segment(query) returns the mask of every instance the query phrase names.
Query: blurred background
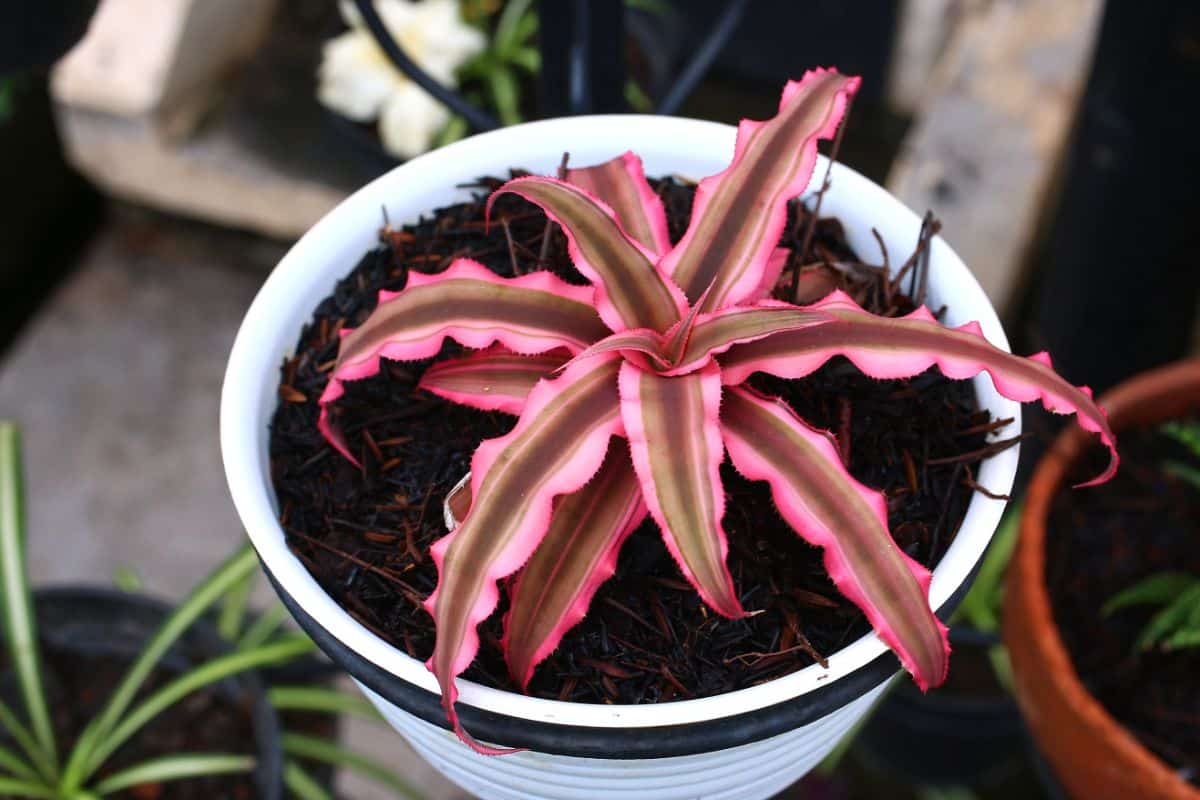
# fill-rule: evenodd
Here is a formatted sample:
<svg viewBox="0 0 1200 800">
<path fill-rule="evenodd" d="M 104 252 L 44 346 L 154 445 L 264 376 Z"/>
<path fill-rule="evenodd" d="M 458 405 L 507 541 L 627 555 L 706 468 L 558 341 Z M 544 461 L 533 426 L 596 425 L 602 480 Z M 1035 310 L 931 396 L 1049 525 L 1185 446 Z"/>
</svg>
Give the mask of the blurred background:
<svg viewBox="0 0 1200 800">
<path fill-rule="evenodd" d="M 353 189 L 404 160 L 478 130 L 547 116 L 600 112 L 670 113 L 729 122 L 772 115 L 783 80 L 826 64 L 865 77 L 839 158 L 888 188 L 915 211 L 934 210 L 945 237 L 974 271 L 1005 321 L 1016 352 L 1049 349 L 1066 378 L 1102 391 L 1129 375 L 1200 350 L 1196 326 L 1200 277 L 1200 2 L 1076 0 L 434 0 L 339 4 L 329 0 L 48 0 L 5 4 L 0 12 L 0 306 L 0 413 L 24 425 L 30 499 L 32 572 L 36 584 L 102 580 L 133 565 L 150 592 L 176 597 L 242 537 L 224 485 L 217 444 L 217 402 L 225 359 L 241 316 L 271 267 L 304 231 Z M 1038 796 L 1037 764 L 1023 749 L 982 785 L 963 789 L 955 776 L 913 778 L 859 750 L 793 796 Z M 432 798 L 462 796 L 411 755 L 403 768 Z M 1031 465 L 1054 427 L 1033 413 L 1022 463 Z M 399 738 L 358 742 L 396 764 Z M 380 27 L 412 63 L 403 72 L 381 48 Z M 368 788 L 347 784 L 346 797 L 372 798 Z"/>
</svg>

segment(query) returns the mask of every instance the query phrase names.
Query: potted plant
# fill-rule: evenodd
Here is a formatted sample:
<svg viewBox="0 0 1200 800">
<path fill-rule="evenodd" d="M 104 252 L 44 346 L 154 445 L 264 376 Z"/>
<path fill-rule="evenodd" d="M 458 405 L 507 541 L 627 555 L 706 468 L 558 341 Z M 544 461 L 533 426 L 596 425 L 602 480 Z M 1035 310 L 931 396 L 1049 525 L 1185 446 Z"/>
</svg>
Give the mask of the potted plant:
<svg viewBox="0 0 1200 800">
<path fill-rule="evenodd" d="M 1200 573 L 1197 526 L 1200 492 L 1185 476 L 1197 466 L 1197 456 L 1158 428 L 1166 421 L 1193 421 L 1200 410 L 1200 361 L 1190 360 L 1135 376 L 1104 396 L 1114 428 L 1123 432 L 1128 465 L 1117 482 L 1088 493 L 1068 493 L 1064 488 L 1095 458 L 1086 441 L 1069 430 L 1062 434 L 1039 463 L 1029 487 L 1018 546 L 1009 572 L 1003 631 L 1012 659 L 1015 694 L 1038 745 L 1069 794 L 1082 798 L 1132 797 L 1197 798 L 1195 671 L 1200 651 L 1185 648 L 1189 617 L 1193 626 L 1200 617 L 1195 576 Z"/>
<path fill-rule="evenodd" d="M 809 770 L 870 707 L 900 660 L 924 686 L 941 683 L 946 661 L 945 628 L 932 614 L 951 610 L 998 523 L 1004 501 L 967 491 L 962 525 L 932 574 L 901 551 L 888 533 L 884 498 L 848 475 L 845 445 L 809 428 L 785 405 L 738 386 L 758 369 L 782 375 L 781 392 L 839 353 L 872 378 L 906 378 L 935 365 L 956 379 L 988 371 L 1004 394 L 1072 413 L 1113 446 L 1102 410 L 1054 374 L 1047 359 L 1010 357 L 998 322 L 979 287 L 948 246 L 886 192 L 845 167 L 831 167 L 820 197 L 846 252 L 922 240 L 916 260 L 929 262 L 920 299 L 946 311 L 941 325 L 923 308 L 899 318 L 869 315 L 845 295 L 817 293 L 805 308 L 790 301 L 807 291 L 806 245 L 778 251 L 790 215 L 817 220 L 788 202 L 804 192 L 818 163 L 816 141 L 833 134 L 858 80 L 820 69 L 787 86 L 776 118 L 732 128 L 688 120 L 632 116 L 553 119 L 474 137 L 410 162 L 356 193 L 310 231 L 277 267 L 248 312 L 231 354 L 222 399 L 221 440 L 229 483 L 240 515 L 282 600 L 319 645 L 355 677 L 391 724 L 452 780 L 483 796 L 564 797 L 604 789 L 664 797 L 766 797 Z M 720 509 L 733 474 L 717 470 L 727 447 L 737 468 L 761 485 L 761 509 L 776 501 L 786 521 L 777 528 L 822 546 L 837 588 L 861 607 L 879 633 L 832 645 L 812 666 L 706 697 L 656 704 L 566 702 L 503 688 L 506 667 L 518 688 L 579 617 L 613 567 L 619 545 L 647 512 L 666 534 L 665 563 L 685 565 L 675 576 L 651 575 L 663 597 L 683 586 L 704 631 L 746 609 L 726 568 Z M 401 575 L 431 561 L 412 541 L 414 530 L 380 522 L 399 508 L 422 523 L 444 498 L 396 491 L 365 518 L 344 519 L 312 504 L 355 496 L 358 486 L 387 491 L 398 462 L 383 451 L 413 438 L 402 434 L 381 442 L 340 407 L 373 375 L 396 379 L 410 398 L 414 376 L 379 359 L 429 359 L 441 353 L 440 367 L 423 381 L 435 394 L 495 410 L 521 411 L 519 422 L 494 422 L 501 437 L 446 461 L 442 495 L 470 469 L 470 491 L 458 496 L 461 521 L 432 551 L 432 561 L 456 576 L 427 602 L 439 627 L 430 670 L 365 614 L 379 600 L 411 620 L 422 597 Z M 565 147 L 576 164 L 605 163 L 554 179 L 525 177 L 491 194 L 489 208 L 518 193 L 547 213 L 505 215 L 496 234 L 518 277 L 503 279 L 477 263 L 440 257 L 408 227 L 383 231 L 406 255 L 402 264 L 372 250 L 382 206 L 386 220 L 414 220 L 471 195 L 459 185 L 518 166 L 548 174 Z M 591 543 L 569 547 L 572 581 L 530 578 L 533 562 L 507 593 L 522 626 L 502 633 L 510 657 L 485 684 L 457 679 L 480 647 L 475 625 L 491 615 L 500 597 L 495 581 L 513 573 L 531 556 L 546 566 L 541 540 L 575 534 Z M 1010 489 L 1015 449 L 987 446 L 987 432 L 1019 433 L 1015 406 L 984 380 L 975 380 L 975 399 L 985 418 L 975 480 L 995 494 Z M 292 437 L 313 450 L 290 470 L 320 477 L 303 491 L 276 494 L 267 434 L 273 418 L 311 420 Z M 651 175 L 699 175 L 729 167 L 671 199 L 675 237 L 635 155 L 612 158 L 616 140 L 638 151 Z M 319 552 L 348 573 L 325 584 L 333 590 L 371 575 L 368 596 L 343 596 L 344 609 L 314 577 Z M 439 216 L 419 232 L 475 236 L 486 227 L 481 205 L 477 217 Z M 522 257 L 539 264 L 554 246 L 550 219 L 566 231 L 561 276 L 518 269 Z M 357 530 L 354 553 L 297 528 Z M 445 403 L 422 425 L 451 438 L 456 405 Z M 318 346 L 287 360 L 282 382 L 274 370 L 300 331 Z M 445 360 L 444 337 L 483 349 L 458 363 Z M 544 227 L 540 254 L 512 232 L 521 224 Z M 483 762 L 457 738 L 486 753 L 499 747 L 533 750 Z M 563 593 L 527 604 L 510 597 L 520 589 Z M 461 557 L 490 537 L 499 549 L 487 558 Z M 292 386 L 297 369 L 318 375 L 322 388 Z M 386 384 L 379 419 L 406 419 L 412 411 L 389 409 Z M 562 527 L 601 512 L 607 521 Z M 544 427 L 571 409 L 570 425 Z M 501 474 L 525 483 L 499 490 Z M 410 464 L 443 462 L 434 451 Z M 806 647 L 792 630 L 788 651 Z M 386 290 L 377 304 L 367 280 Z M 656 626 L 637 613 L 629 626 Z M 327 313 L 306 328 L 316 307 Z M 522 464 L 509 474 L 495 464 Z"/>
<path fill-rule="evenodd" d="M 0 560 L 6 651 L 5 689 L 0 704 L 0 791 L 7 797 L 88 799 L 131 792 L 140 798 L 236 797 L 279 798 L 284 787 L 301 800 L 328 800 L 331 792 L 309 771 L 309 765 L 357 771 L 403 798 L 422 796 L 391 769 L 330 739 L 328 722 L 347 714 L 382 723 L 375 709 L 361 699 L 313 682 L 312 645 L 304 636 L 279 629 L 287 614 L 274 608 L 260 615 L 247 614 L 245 603 L 256 576 L 254 550 L 245 545 L 207 577 L 176 607 L 135 592 L 136 578 L 125 577 L 122 588 L 70 587 L 42 589 L 30 594 L 24 563 L 24 529 L 18 433 L 12 423 L 0 423 Z M 240 745 L 252 753 L 206 752 L 209 748 L 228 752 Z"/>
<path fill-rule="evenodd" d="M 133 790 L 141 797 L 205 797 L 217 792 L 229 797 L 281 797 L 279 734 L 276 716 L 252 668 L 285 660 L 311 649 L 311 642 L 294 634 L 263 645 L 234 651 L 200 617 L 227 588 L 254 570 L 254 551 L 244 549 L 217 569 L 174 608 L 149 598 L 106 589 L 68 588 L 30 592 L 24 563 L 24 530 L 18 435 L 12 423 L 0 423 L 0 566 L 8 681 L 0 711 L 0 792 L 9 797 L 54 798 L 95 798 Z"/>
</svg>

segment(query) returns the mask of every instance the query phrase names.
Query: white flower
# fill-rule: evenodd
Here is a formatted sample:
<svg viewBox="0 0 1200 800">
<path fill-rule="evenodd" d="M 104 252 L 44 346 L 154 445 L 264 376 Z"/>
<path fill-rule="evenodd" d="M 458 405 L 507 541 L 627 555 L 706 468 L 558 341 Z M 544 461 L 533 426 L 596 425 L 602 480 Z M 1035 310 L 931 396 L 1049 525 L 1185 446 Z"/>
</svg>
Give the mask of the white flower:
<svg viewBox="0 0 1200 800">
<path fill-rule="evenodd" d="M 379 132 L 385 148 L 401 158 L 410 158 L 428 150 L 437 132 L 449 121 L 450 112 L 391 64 L 366 27 L 352 3 L 342 0 L 340 10 L 350 30 L 325 43 L 318 73 L 318 99 L 325 106 L 360 123 L 379 119 Z M 484 34 L 461 21 L 458 0 L 375 0 L 376 8 L 384 24 L 409 57 L 436 80 L 449 87 L 456 87 L 455 72 L 465 61 L 482 51 L 486 44 Z"/>
</svg>

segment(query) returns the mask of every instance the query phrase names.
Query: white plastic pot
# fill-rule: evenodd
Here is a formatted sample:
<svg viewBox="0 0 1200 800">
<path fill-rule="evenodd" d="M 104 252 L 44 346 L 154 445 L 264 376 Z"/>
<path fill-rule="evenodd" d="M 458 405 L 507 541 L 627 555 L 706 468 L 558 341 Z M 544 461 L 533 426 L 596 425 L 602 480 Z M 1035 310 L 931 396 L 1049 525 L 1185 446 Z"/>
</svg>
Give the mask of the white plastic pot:
<svg viewBox="0 0 1200 800">
<path fill-rule="evenodd" d="M 504 175 L 511 165 L 551 175 L 566 150 L 575 164 L 597 163 L 630 148 L 643 157 L 647 175 L 677 174 L 695 179 L 724 169 L 733 152 L 734 128 L 714 123 L 650 116 L 589 116 L 535 122 L 473 137 L 402 165 L 353 194 L 313 227 L 275 268 L 246 315 L 229 359 L 221 405 L 221 444 L 229 486 L 242 521 L 283 601 L 318 644 L 352 675 L 393 726 L 450 780 L 485 798 L 735 798 L 745 800 L 773 795 L 815 766 L 871 707 L 898 664 L 877 636 L 870 633 L 830 656 L 828 669 L 815 665 L 762 685 L 714 697 L 641 706 L 576 704 L 527 697 L 460 680 L 460 710 L 466 726 L 483 741 L 531 748 L 516 755 L 489 758 L 473 754 L 445 729 L 434 678 L 423 665 L 369 632 L 328 596 L 289 550 L 278 520 L 268 463 L 268 423 L 276 405 L 279 368 L 317 304 L 375 243 L 384 207 L 392 223 L 414 221 L 421 214 L 467 196 L 455 186 L 484 175 Z M 881 188 L 845 166 L 835 165 L 822 213 L 841 218 L 852 246 L 869 261 L 878 253 L 870 228 L 878 229 L 895 261 L 915 247 L 920 219 Z M 930 601 L 945 617 L 964 591 L 1003 511 L 1004 503 L 976 493 L 953 545 L 934 571 Z M 938 238 L 932 246 L 928 305 L 948 305 L 947 324 L 978 320 L 990 342 L 1008 348 L 1000 323 L 977 282 L 947 244 Z M 1012 485 L 1018 454 L 1015 447 L 984 461 L 976 480 L 996 493 L 1006 493 Z M 1019 407 L 997 395 L 986 376 L 974 381 L 979 400 L 996 418 L 1013 417 L 1008 434 L 1019 433 Z M 825 171 L 821 160 L 814 181 Z"/>
</svg>

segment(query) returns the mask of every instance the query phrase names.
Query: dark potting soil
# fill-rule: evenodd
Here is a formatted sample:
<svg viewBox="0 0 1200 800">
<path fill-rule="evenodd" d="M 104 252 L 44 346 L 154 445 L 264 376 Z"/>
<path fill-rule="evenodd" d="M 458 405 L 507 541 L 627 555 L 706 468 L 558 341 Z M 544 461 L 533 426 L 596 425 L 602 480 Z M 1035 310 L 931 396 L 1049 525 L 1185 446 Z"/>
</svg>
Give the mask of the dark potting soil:
<svg viewBox="0 0 1200 800">
<path fill-rule="evenodd" d="M 195 691 L 157 716 L 113 754 L 97 774 L 98 779 L 149 759 L 183 753 L 257 754 L 250 697 L 235 698 L 217 686 Z M 42 654 L 48 701 L 60 751 L 67 753 L 87 724 L 101 712 L 130 667 L 130 660 L 110 654 L 81 654 L 79 650 L 43 641 Z M 259 795 L 251 773 L 141 784 L 112 796 L 121 800 L 252 800 Z M 179 675 L 175 672 L 156 668 L 137 697 L 147 697 Z"/>
<path fill-rule="evenodd" d="M 1124 432 L 1121 436 L 1121 467 L 1113 481 L 1094 488 L 1061 491 L 1054 499 L 1047 525 L 1046 579 L 1056 622 L 1082 682 L 1107 710 L 1149 748 L 1200 786 L 1200 649 L 1139 651 L 1134 644 L 1155 609 L 1146 606 L 1123 609 L 1105 618 L 1100 609 L 1109 598 L 1150 575 L 1165 571 L 1180 571 L 1200 575 L 1200 490 L 1163 472 L 1164 460 L 1189 461 L 1185 448 L 1153 429 Z M 1097 474 L 1103 456 L 1089 453 L 1096 458 L 1080 466 L 1075 477 Z"/>
<path fill-rule="evenodd" d="M 437 574 L 427 550 L 443 534 L 442 499 L 466 471 L 479 441 L 506 433 L 514 423 L 513 417 L 469 409 L 414 390 L 427 363 L 386 363 L 377 376 L 349 384 L 338 406 L 340 423 L 365 463 L 361 473 L 327 446 L 316 429 L 317 403 L 337 353 L 339 327 L 356 327 L 375 305 L 378 289 L 402 289 L 408 269 L 439 272 L 455 257 L 471 256 L 504 276 L 547 268 L 573 282 L 583 282 L 567 258 L 564 237 L 537 208 L 511 194 L 498 198 L 490 231 L 485 231 L 482 201 L 442 208 L 412 227 L 382 229 L 380 248 L 371 251 L 319 306 L 282 369 L 279 406 L 271 422 L 270 445 L 273 479 L 290 545 L 326 590 L 364 625 L 418 660 L 432 652 L 434 625 L 420 604 L 436 585 Z M 583 702 L 641 703 L 706 696 L 759 684 L 817 662 L 870 629 L 863 615 L 836 590 L 822 568 L 821 551 L 804 543 L 778 516 L 765 485 L 747 482 L 726 466 L 722 473 L 730 499 L 725 524 L 730 540 L 729 565 L 744 606 L 764 612 L 743 620 L 726 620 L 709 612 L 681 576 L 649 521 L 624 546 L 615 576 L 596 594 L 587 617 L 537 670 L 528 691 L 537 696 Z M 973 469 L 984 454 L 1009 445 L 998 441 L 987 412 L 978 411 L 972 386 L 929 372 L 910 380 L 873 381 L 842 360 L 836 360 L 809 378 L 788 382 L 757 377 L 759 387 L 781 395 L 809 422 L 836 432 L 855 477 L 887 493 L 891 531 L 904 550 L 927 566 L 936 564 L 953 539 L 974 489 Z M 914 308 L 909 293 L 923 294 L 922 258 L 914 254 L 902 280 L 889 281 L 879 267 L 862 264 L 847 244 L 837 219 L 818 221 L 799 289 L 808 302 L 839 286 L 876 313 L 901 314 Z M 481 625 L 482 650 L 465 677 L 485 684 L 512 690 L 499 650 L 504 599 L 496 614 Z M 667 207 L 672 239 L 678 240 L 686 226 L 695 187 L 668 180 L 653 182 Z M 789 289 L 810 214 L 797 202 L 781 244 L 794 251 L 779 290 Z M 500 182 L 485 178 L 477 185 L 482 198 Z M 458 352 L 449 345 L 438 358 Z"/>
</svg>

